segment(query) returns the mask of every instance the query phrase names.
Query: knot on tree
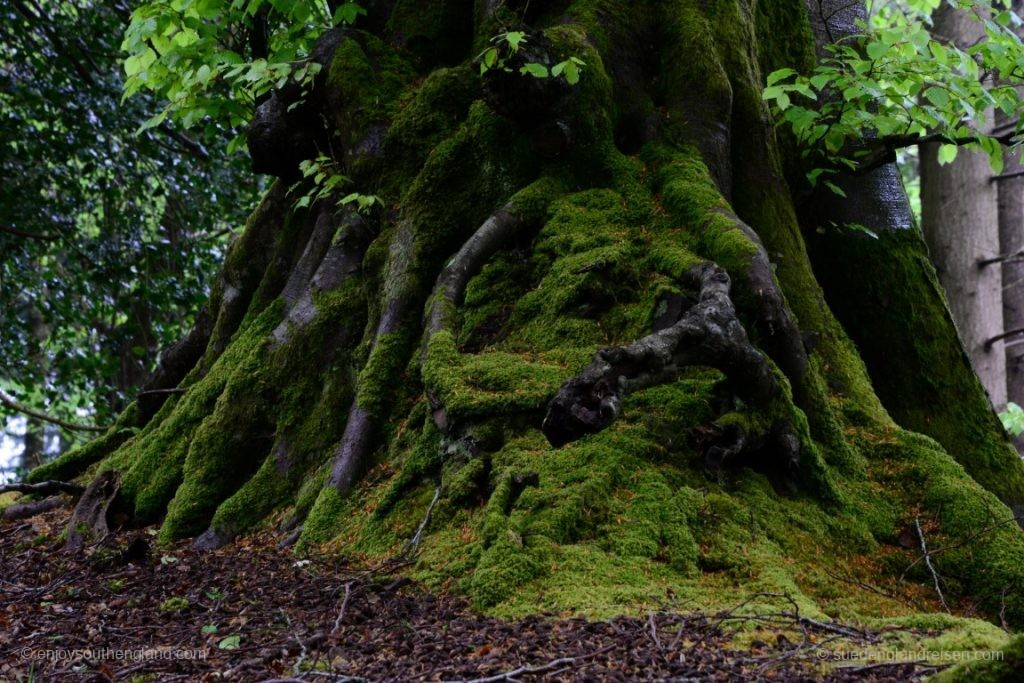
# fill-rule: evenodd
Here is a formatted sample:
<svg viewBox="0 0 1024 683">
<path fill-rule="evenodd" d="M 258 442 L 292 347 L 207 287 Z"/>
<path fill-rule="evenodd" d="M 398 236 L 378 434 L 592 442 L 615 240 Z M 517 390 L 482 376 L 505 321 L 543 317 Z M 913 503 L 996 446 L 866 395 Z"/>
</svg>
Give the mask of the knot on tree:
<svg viewBox="0 0 1024 683">
<path fill-rule="evenodd" d="M 626 346 L 599 349 L 592 363 L 578 375 L 566 381 L 549 405 L 542 429 L 549 442 L 557 447 L 607 428 L 617 418 L 626 395 L 647 387 L 674 381 L 683 366 L 705 366 L 717 368 L 725 374 L 734 392 L 749 408 L 749 415 L 730 414 L 730 418 L 705 429 L 701 435 L 701 446 L 710 466 L 719 466 L 743 453 L 770 445 L 786 471 L 791 471 L 798 461 L 800 442 L 785 418 L 774 422 L 770 415 L 788 415 L 788 410 L 774 410 L 786 401 L 785 393 L 767 358 L 751 344 L 729 297 L 730 279 L 725 270 L 715 264 L 701 264 L 688 274 L 699 291 L 697 302 L 684 311 L 675 323 Z"/>
</svg>

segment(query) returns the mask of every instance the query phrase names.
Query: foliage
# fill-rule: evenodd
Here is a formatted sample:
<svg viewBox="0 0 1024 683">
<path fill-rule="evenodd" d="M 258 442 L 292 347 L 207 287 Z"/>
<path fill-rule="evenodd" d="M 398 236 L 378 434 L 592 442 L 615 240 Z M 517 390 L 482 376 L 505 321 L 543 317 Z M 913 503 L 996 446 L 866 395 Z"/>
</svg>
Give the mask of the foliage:
<svg viewBox="0 0 1024 683">
<path fill-rule="evenodd" d="M 148 94 L 122 102 L 120 36 L 129 18 L 123 4 L 112 0 L 17 0 L 0 7 L 0 174 L 5 180 L 0 189 L 0 319 L 4 331 L 0 354 L 3 386 L 24 403 L 81 423 L 75 412 L 92 412 L 94 421 L 106 423 L 123 404 L 124 392 L 151 368 L 159 348 L 180 337 L 191 324 L 233 228 L 241 223 L 261 188 L 242 158 L 227 158 L 221 149 L 228 131 L 216 125 L 191 138 L 162 123 L 134 135 L 158 108 Z"/>
<path fill-rule="evenodd" d="M 327 29 L 338 24 L 351 24 L 365 12 L 356 2 L 342 2 L 333 13 L 323 0 L 157 0 L 140 5 L 133 13 L 121 47 L 130 55 L 125 61 L 125 98 L 146 89 L 167 105 L 143 125 L 143 129 L 158 125 L 170 116 L 185 128 L 223 126 L 236 130 L 250 119 L 254 104 L 274 88 L 284 87 L 289 81 L 308 87 L 321 66 L 307 59 L 316 39 Z M 232 151 L 242 143 L 240 135 L 233 140 Z"/>
<path fill-rule="evenodd" d="M 511 57 L 518 53 L 523 44 L 529 39 L 524 31 L 507 31 L 494 36 L 491 40 L 492 45 L 488 46 L 477 58 L 481 75 L 493 69 L 497 69 L 512 72 L 509 62 Z M 537 62 L 528 62 L 519 68 L 520 74 L 533 76 L 537 78 L 563 77 L 569 85 L 578 84 L 580 77 L 580 73 L 585 64 L 583 60 L 575 56 L 570 57 L 549 67 Z"/>
<path fill-rule="evenodd" d="M 1016 136 L 1024 130 L 1020 124 L 1014 130 L 991 132 L 986 112 L 995 109 L 1017 119 L 1023 105 L 1017 87 L 1024 82 L 1024 47 L 1019 36 L 1023 20 L 1010 10 L 1011 0 L 945 0 L 951 11 L 963 12 L 979 24 L 986 37 L 967 47 L 929 33 L 933 13 L 944 0 L 907 0 L 905 8 L 878 7 L 869 24 L 860 23 L 861 33 L 827 46 L 828 54 L 809 75 L 787 67 L 770 74 L 763 95 L 782 124 L 790 129 L 818 166 L 807 174 L 812 185 L 822 181 L 836 189 L 826 178 L 844 167 L 854 170 L 868 169 L 895 158 L 895 150 L 923 142 L 940 142 L 939 163 L 952 162 L 960 146 L 987 154 L 996 173 L 1003 167 L 1003 145 L 1016 144 Z"/>
<path fill-rule="evenodd" d="M 311 182 L 304 183 L 300 181 L 291 186 L 288 193 L 294 193 L 306 187 L 306 192 L 298 196 L 293 205 L 297 208 L 307 207 L 316 202 L 339 194 L 351 180 L 340 172 L 340 163 L 321 153 L 315 159 L 302 161 L 299 165 L 303 179 Z M 366 195 L 356 192 L 350 192 L 338 199 L 338 205 L 343 206 L 354 203 L 359 211 L 367 211 L 375 205 L 382 203 L 377 195 Z"/>
<path fill-rule="evenodd" d="M 1024 410 L 1017 404 L 1013 402 L 1009 402 L 1004 411 L 999 413 L 999 416 L 1005 429 L 1010 435 L 1015 437 L 1024 434 Z"/>
</svg>

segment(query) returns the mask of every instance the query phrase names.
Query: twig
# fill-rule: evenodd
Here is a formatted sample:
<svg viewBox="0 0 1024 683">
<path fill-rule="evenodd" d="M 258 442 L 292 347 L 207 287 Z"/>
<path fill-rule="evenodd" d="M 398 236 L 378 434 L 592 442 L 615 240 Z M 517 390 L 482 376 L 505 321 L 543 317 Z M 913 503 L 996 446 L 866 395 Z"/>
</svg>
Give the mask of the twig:
<svg viewBox="0 0 1024 683">
<path fill-rule="evenodd" d="M 826 569 L 823 571 L 829 576 L 833 578 L 859 587 L 863 589 L 886 597 L 895 599 L 897 596 L 890 592 L 852 578 L 834 574 Z"/>
<path fill-rule="evenodd" d="M 502 681 L 515 681 L 517 677 L 530 674 L 545 673 L 566 665 L 579 663 L 584 660 L 591 659 L 611 650 L 616 646 L 610 645 L 588 654 L 575 657 L 564 657 L 553 660 L 544 665 L 534 666 L 524 666 L 503 673 L 488 677 L 460 681 L 456 683 L 496 683 Z"/>
<path fill-rule="evenodd" d="M 108 428 L 106 427 L 83 425 L 68 422 L 29 408 L 21 404 L 2 390 L 0 390 L 0 403 L 16 411 L 30 416 L 62 427 L 69 430 L 73 430 L 97 432 L 105 432 Z"/>
<path fill-rule="evenodd" d="M 181 394 L 187 392 L 186 388 L 177 387 L 173 388 L 157 389 L 144 390 L 137 393 L 136 396 L 156 395 L 167 394 Z"/>
<path fill-rule="evenodd" d="M 1012 523 L 1019 523 L 1019 518 L 1015 516 L 1010 518 L 1000 521 L 983 528 L 964 539 L 955 543 L 931 550 L 930 554 L 934 557 L 944 552 L 964 546 L 981 536 L 1002 527 Z M 901 575 L 900 579 L 901 581 L 905 579 L 907 572 L 925 558 L 923 556 L 916 559 L 908 565 Z"/>
<path fill-rule="evenodd" d="M 836 624 L 833 622 L 821 622 L 805 616 L 793 615 L 797 617 L 798 622 L 815 628 L 854 638 L 858 638 L 872 640 L 865 632 L 855 629 Z"/>
<path fill-rule="evenodd" d="M 69 482 L 51 480 L 33 484 L 27 483 L 16 483 L 0 486 L 0 494 L 11 492 L 15 492 L 27 494 L 47 495 L 61 493 L 65 493 L 76 496 L 81 495 L 84 491 L 86 487 Z"/>
<path fill-rule="evenodd" d="M 1010 633 L 1011 631 L 1006 619 L 1006 596 L 1010 586 L 1008 585 L 1001 588 L 1001 601 L 999 615 L 1001 626 L 1006 633 Z"/>
<path fill-rule="evenodd" d="M 422 536 L 430 520 L 431 514 L 440 497 L 442 487 L 438 486 L 435 490 L 433 498 L 427 509 L 423 519 L 414 536 L 407 545 L 407 549 L 411 551 L 416 551 L 422 539 Z"/>
<path fill-rule="evenodd" d="M 653 612 L 648 618 L 649 635 L 659 652 L 664 653 L 664 649 L 657 634 L 657 628 L 655 622 Z"/>
<path fill-rule="evenodd" d="M 951 613 L 941 590 L 939 576 L 932 563 L 920 522 L 920 517 L 915 515 L 915 525 L 920 541 L 921 550 L 927 567 L 931 573 L 933 578 L 935 588 L 943 608 L 949 613 Z"/>
<path fill-rule="evenodd" d="M 290 619 L 285 611 L 282 608 L 280 611 L 286 622 L 290 631 L 291 631 L 296 642 L 300 648 L 300 654 L 293 667 L 293 673 L 297 675 L 299 673 L 302 664 L 306 659 L 308 652 L 305 644 L 294 628 Z"/>
<path fill-rule="evenodd" d="M 352 581 L 350 581 L 345 583 L 345 594 L 338 614 L 335 620 L 333 627 L 331 631 L 331 635 L 336 634 L 340 627 L 345 615 L 347 607 L 351 594 L 351 589 Z"/>
</svg>

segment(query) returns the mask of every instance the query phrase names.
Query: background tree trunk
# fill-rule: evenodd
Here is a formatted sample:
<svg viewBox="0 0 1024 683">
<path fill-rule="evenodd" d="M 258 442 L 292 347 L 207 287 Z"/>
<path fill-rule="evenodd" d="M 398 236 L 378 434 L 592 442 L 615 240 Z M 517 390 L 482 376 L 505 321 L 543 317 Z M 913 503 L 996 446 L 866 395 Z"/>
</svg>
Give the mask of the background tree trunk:
<svg viewBox="0 0 1024 683">
<path fill-rule="evenodd" d="M 999 236 L 999 254 L 1007 256 L 1024 252 L 1024 164 L 1021 164 L 1020 153 L 1007 154 L 1002 177 L 996 183 L 998 190 Z M 1002 327 L 1005 332 L 1024 329 L 1024 258 L 1011 257 L 1001 263 L 1002 289 Z M 1007 401 L 1022 405 L 1024 396 L 1024 336 L 1014 335 L 1004 340 L 1005 356 Z M 1013 439 L 1018 451 L 1024 453 L 1024 435 Z M 1014 125 L 1004 116 L 1000 115 L 996 120 L 996 126 Z"/>
<path fill-rule="evenodd" d="M 105 528 L 107 518 L 161 524 L 161 541 L 194 536 L 197 547 L 216 548 L 268 518 L 301 549 L 322 545 L 377 559 L 419 542 L 418 577 L 437 584 L 456 578 L 478 606 L 522 612 L 551 600 L 571 611 L 659 598 L 666 585 L 702 592 L 723 571 L 750 586 L 825 599 L 805 576 L 820 577 L 822 551 L 853 566 L 892 567 L 902 533 L 919 518 L 950 547 L 940 568 L 957 579 L 949 593 L 1024 622 L 1024 598 L 1005 587 L 1024 584 L 1024 539 L 1005 504 L 1024 500 L 1024 468 L 1005 439 L 961 348 L 892 167 L 845 183 L 851 200 L 806 197 L 797 155 L 785 156 L 760 95 L 768 70 L 814 63 L 814 32 L 800 0 L 632 3 L 601 1 L 476 3 L 442 0 L 425 3 L 375 3 L 364 27 L 326 34 L 314 54 L 325 66 L 311 96 L 294 108 L 296 93 L 278 92 L 261 104 L 248 138 L 255 166 L 281 175 L 232 247 L 209 304 L 189 337 L 165 352 L 144 396 L 101 438 L 32 473 L 32 481 L 95 473 L 77 521 Z M 362 214 L 328 199 L 300 209 L 287 191 L 302 155 L 329 148 L 359 191 L 381 196 L 384 207 Z M 525 47 L 483 77 L 471 59 L 511 26 L 526 30 Z M 556 64 L 572 55 L 586 62 L 579 84 L 520 74 L 525 63 Z M 825 227 L 861 223 L 882 234 L 878 241 Z"/>
<path fill-rule="evenodd" d="M 961 154 L 947 166 L 939 166 L 937 159 L 938 144 L 921 145 L 921 177 L 922 229 L 940 280 L 947 294 L 949 305 L 963 344 L 974 368 L 995 407 L 1002 408 L 1007 400 L 1007 378 L 1006 355 L 1003 341 L 988 342 L 1004 332 L 1002 270 L 998 267 L 979 267 L 980 261 L 1000 253 L 999 226 L 999 195 L 996 185 L 989 180 L 993 174 L 986 158 L 977 154 Z"/>
<path fill-rule="evenodd" d="M 922 228 L 940 281 L 943 286 L 964 347 L 994 407 L 1002 409 L 1007 399 L 1007 376 L 1006 355 L 1002 341 L 988 342 L 1003 332 L 1003 286 L 1001 269 L 997 267 L 980 267 L 979 262 L 1000 253 L 999 187 L 990 180 L 992 172 L 986 157 L 980 154 L 959 154 L 951 164 L 939 165 L 937 143 L 920 146 L 921 206 Z M 985 36 L 982 25 L 944 5 L 934 12 L 933 35 L 963 46 L 971 45 Z M 991 126 L 993 111 L 984 113 Z"/>
</svg>

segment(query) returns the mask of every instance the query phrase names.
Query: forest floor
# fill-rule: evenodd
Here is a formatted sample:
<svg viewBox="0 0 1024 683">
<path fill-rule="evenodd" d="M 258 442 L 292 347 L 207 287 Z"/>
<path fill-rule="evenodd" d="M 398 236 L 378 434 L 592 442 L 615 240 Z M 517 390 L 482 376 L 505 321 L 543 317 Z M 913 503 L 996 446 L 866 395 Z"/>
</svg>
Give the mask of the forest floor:
<svg viewBox="0 0 1024 683">
<path fill-rule="evenodd" d="M 24 520 L 0 522 L 0 680 L 5 681 L 298 681 L 731 681 L 754 680 L 909 681 L 936 671 L 908 664 L 827 667 L 818 659 L 839 641 L 867 647 L 878 635 L 860 629 L 802 619 L 797 611 L 739 617 L 734 610 L 714 614 L 656 612 L 600 622 L 545 614 L 510 623 L 475 613 L 458 595 L 430 592 L 400 576 L 401 563 L 386 568 L 356 569 L 329 555 L 304 559 L 277 548 L 271 535 L 251 537 L 217 552 L 194 553 L 184 544 L 168 549 L 154 550 L 151 528 L 111 535 L 78 557 L 61 553 L 58 538 L 70 513 L 65 508 Z M 736 637 L 737 622 L 748 626 L 742 646 Z"/>
</svg>

